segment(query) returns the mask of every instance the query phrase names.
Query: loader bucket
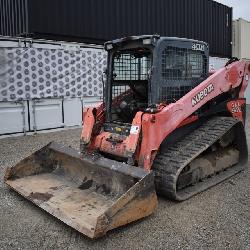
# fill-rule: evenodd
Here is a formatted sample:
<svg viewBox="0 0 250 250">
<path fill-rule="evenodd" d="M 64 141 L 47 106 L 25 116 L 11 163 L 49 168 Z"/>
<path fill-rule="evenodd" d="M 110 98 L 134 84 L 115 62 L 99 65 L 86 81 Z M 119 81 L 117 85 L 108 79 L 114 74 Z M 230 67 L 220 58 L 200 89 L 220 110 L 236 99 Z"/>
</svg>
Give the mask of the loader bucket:
<svg viewBox="0 0 250 250">
<path fill-rule="evenodd" d="M 105 158 L 99 155 L 87 155 L 82 158 L 76 150 L 52 142 L 43 148 L 21 161 L 15 166 L 7 169 L 5 176 L 5 181 L 7 185 L 49 213 L 53 215 L 62 221 L 90 238 L 96 238 L 105 235 L 107 231 L 129 223 L 149 215 L 154 211 L 157 205 L 157 199 L 154 186 L 154 181 L 152 173 L 137 167 L 133 167 L 126 164 Z"/>
</svg>

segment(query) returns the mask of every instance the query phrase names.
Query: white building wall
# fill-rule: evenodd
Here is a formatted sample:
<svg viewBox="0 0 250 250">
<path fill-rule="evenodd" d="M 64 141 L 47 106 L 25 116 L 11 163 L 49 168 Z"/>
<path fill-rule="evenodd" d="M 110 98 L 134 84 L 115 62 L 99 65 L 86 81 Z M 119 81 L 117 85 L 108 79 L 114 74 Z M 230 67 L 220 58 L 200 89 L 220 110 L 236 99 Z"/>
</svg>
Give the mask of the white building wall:
<svg viewBox="0 0 250 250">
<path fill-rule="evenodd" d="M 102 101 L 100 97 L 83 97 L 83 98 L 61 99 L 63 98 L 51 99 L 36 99 L 28 101 L 10 102 L 0 102 L 0 135 L 19 133 L 34 132 L 41 131 L 41 130 L 57 128 L 78 127 L 82 126 L 83 109 L 87 107 L 95 107 L 101 104 Z"/>
<path fill-rule="evenodd" d="M 82 99 L 80 98 L 74 98 L 70 99 L 67 99 L 63 101 L 63 108 L 64 122 L 64 126 L 66 127 L 81 126 L 82 124 L 82 108 L 83 110 L 82 103 Z"/>
<path fill-rule="evenodd" d="M 228 58 L 212 57 L 210 55 L 209 60 L 209 68 L 210 72 L 212 70 L 217 70 L 225 66 L 225 65 L 229 59 Z"/>
<path fill-rule="evenodd" d="M 62 99 L 37 99 L 39 100 L 35 100 L 29 101 L 30 119 L 30 123 L 31 131 L 35 131 L 39 130 L 55 128 L 63 127 L 64 126 L 63 121 Z"/>
<path fill-rule="evenodd" d="M 27 100 L 22 102 L 0 102 L 0 136 L 1 134 L 20 133 L 25 133 L 29 130 L 28 117 L 28 104 Z"/>
<path fill-rule="evenodd" d="M 241 59 L 245 59 L 250 60 L 250 41 L 249 43 L 250 37 L 250 22 L 246 20 L 240 18 L 240 19 L 234 21 L 233 26 L 233 47 L 232 45 L 233 51 L 233 56 L 237 57 Z"/>
<path fill-rule="evenodd" d="M 238 57 L 239 59 L 248 60 L 250 61 L 250 22 L 241 18 L 239 19 L 234 21 L 233 24 L 233 47 L 232 45 L 233 51 L 233 55 L 234 57 Z M 245 93 L 247 104 L 250 104 L 250 81 L 249 83 Z"/>
<path fill-rule="evenodd" d="M 102 86 L 101 77 L 106 58 L 106 53 L 101 46 L 74 43 L 58 42 L 20 38 L 0 37 L 0 135 L 15 133 L 22 133 L 54 128 L 82 126 L 82 108 L 88 106 L 94 106 L 99 103 L 102 96 Z M 61 87 L 63 91 L 68 91 L 69 95 L 62 93 L 59 95 L 51 95 L 53 91 L 59 91 Z M 21 75 L 16 83 L 14 75 Z M 48 71 L 48 67 L 54 70 L 53 72 Z M 17 97 L 20 91 L 21 96 Z M 46 81 L 43 77 L 48 77 Z M 63 72 L 68 68 L 68 71 Z M 25 69 L 24 64 L 27 66 Z"/>
</svg>

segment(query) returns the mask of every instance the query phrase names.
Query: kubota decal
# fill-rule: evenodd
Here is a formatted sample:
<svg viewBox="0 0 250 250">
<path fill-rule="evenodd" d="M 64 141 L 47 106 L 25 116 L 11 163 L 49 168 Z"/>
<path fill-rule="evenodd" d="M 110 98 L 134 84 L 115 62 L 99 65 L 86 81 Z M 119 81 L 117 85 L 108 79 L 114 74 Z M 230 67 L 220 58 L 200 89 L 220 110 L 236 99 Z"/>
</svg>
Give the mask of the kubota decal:
<svg viewBox="0 0 250 250">
<path fill-rule="evenodd" d="M 213 91 L 214 91 L 214 87 L 212 83 L 211 83 L 196 95 L 192 98 L 192 105 L 193 107 L 199 103 L 201 101 L 209 94 Z"/>
</svg>

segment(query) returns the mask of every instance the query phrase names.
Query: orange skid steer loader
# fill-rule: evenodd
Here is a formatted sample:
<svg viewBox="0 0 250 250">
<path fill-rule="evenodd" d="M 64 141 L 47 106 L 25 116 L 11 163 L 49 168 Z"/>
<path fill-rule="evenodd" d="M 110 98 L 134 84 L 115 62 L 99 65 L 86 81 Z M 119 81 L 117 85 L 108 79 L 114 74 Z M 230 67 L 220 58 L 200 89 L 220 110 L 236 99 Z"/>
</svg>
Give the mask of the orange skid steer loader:
<svg viewBox="0 0 250 250">
<path fill-rule="evenodd" d="M 248 155 L 244 126 L 246 102 L 244 96 L 250 72 L 250 64 L 233 57 L 222 69 L 212 73 L 208 73 L 209 59 L 208 44 L 199 41 L 177 38 L 162 37 L 155 35 L 129 37 L 105 43 L 108 54 L 108 66 L 105 72 L 103 104 L 95 108 L 87 108 L 84 113 L 84 122 L 80 143 L 80 152 L 53 142 L 33 154 L 7 170 L 5 177 L 5 184 L 70 226 L 91 238 L 96 238 L 104 235 L 110 230 L 149 215 L 156 209 L 157 203 L 156 192 L 170 199 L 180 201 L 185 200 L 239 172 L 246 166 Z"/>
</svg>

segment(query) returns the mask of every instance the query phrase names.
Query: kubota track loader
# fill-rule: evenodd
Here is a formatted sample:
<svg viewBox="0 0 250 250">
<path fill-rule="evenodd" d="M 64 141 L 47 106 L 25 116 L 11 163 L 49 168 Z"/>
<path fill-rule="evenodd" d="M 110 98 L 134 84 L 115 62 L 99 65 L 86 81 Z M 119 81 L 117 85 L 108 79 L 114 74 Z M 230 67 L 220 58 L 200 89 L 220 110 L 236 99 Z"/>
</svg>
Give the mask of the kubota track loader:
<svg viewBox="0 0 250 250">
<path fill-rule="evenodd" d="M 55 143 L 51 143 L 7 170 L 4 181 L 12 188 L 42 208 L 72 227 L 92 238 L 104 235 L 107 231 L 149 215 L 156 209 L 157 199 L 155 191 L 170 199 L 182 201 L 214 185 L 239 172 L 246 166 L 248 154 L 244 127 L 245 117 L 245 106 L 244 92 L 247 86 L 250 72 L 250 64 L 233 58 L 222 69 L 212 73 L 208 72 L 209 60 L 208 45 L 200 41 L 176 38 L 170 38 L 155 35 L 130 37 L 107 42 L 104 46 L 108 53 L 108 66 L 105 73 L 104 102 L 98 107 L 84 110 L 84 123 L 81 136 L 80 152 Z"/>
</svg>

